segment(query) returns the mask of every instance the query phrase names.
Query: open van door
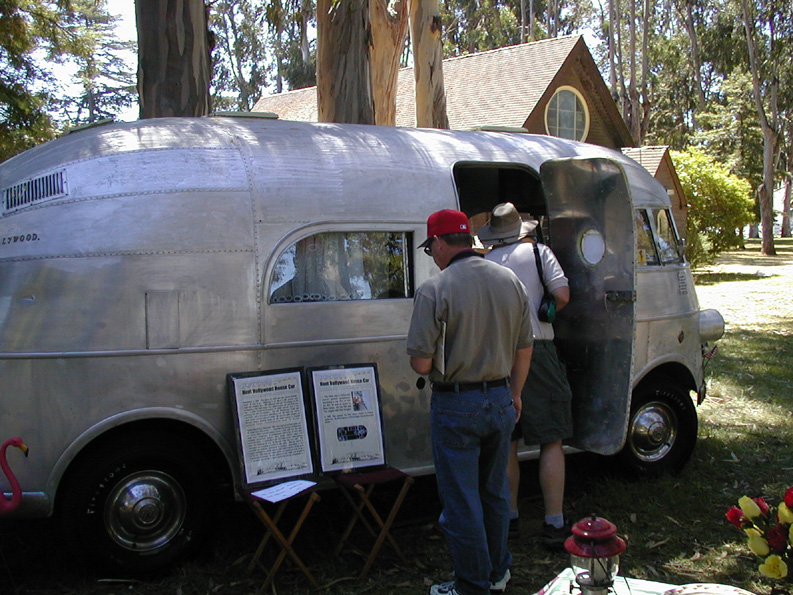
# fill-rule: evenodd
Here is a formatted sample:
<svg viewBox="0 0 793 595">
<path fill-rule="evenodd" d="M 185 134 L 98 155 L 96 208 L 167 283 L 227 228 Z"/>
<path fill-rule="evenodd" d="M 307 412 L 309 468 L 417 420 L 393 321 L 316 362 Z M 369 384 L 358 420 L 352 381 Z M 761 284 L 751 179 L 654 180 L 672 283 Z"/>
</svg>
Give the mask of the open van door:
<svg viewBox="0 0 793 595">
<path fill-rule="evenodd" d="M 571 297 L 569 304 L 560 312 L 554 325 L 557 349 L 566 364 L 573 395 L 574 437 L 570 445 L 601 454 L 612 454 L 620 450 L 624 442 L 630 407 L 634 331 L 635 275 L 634 224 L 629 187 L 622 169 L 617 163 L 603 158 L 588 159 L 572 158 L 544 162 L 540 171 L 548 208 L 552 246 L 569 280 Z"/>
</svg>

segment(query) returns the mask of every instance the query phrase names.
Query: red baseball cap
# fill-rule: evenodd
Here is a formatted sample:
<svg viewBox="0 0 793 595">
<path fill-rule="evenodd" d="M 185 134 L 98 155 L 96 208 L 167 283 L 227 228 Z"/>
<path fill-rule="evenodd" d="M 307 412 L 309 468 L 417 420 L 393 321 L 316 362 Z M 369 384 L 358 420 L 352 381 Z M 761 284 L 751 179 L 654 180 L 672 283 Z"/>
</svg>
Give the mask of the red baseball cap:
<svg viewBox="0 0 793 595">
<path fill-rule="evenodd" d="M 461 233 L 470 233 L 470 229 L 467 215 L 460 211 L 449 209 L 445 209 L 432 213 L 427 220 L 427 239 L 418 246 L 424 248 L 429 245 L 434 237 L 448 234 Z"/>
</svg>

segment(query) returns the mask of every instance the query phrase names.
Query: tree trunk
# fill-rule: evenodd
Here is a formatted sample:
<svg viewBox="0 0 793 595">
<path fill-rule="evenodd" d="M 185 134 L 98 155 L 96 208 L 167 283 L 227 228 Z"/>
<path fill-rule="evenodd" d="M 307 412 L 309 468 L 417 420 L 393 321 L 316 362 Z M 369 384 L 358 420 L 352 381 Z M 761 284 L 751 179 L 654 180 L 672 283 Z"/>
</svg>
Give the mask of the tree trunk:
<svg viewBox="0 0 793 595">
<path fill-rule="evenodd" d="M 783 211 L 781 231 L 781 237 L 787 238 L 791 237 L 791 223 L 790 219 L 791 203 L 791 199 L 793 188 L 793 172 L 789 171 L 785 183 L 785 188 L 783 202 Z"/>
<path fill-rule="evenodd" d="M 371 35 L 368 0 L 317 0 L 317 67 L 318 121 L 324 122 L 375 124 L 370 63 Z"/>
<path fill-rule="evenodd" d="M 138 87 L 141 119 L 146 118 L 174 116 L 202 116 L 210 113 L 210 101 L 209 88 L 211 77 L 211 66 L 207 11 L 203 0 L 135 0 L 138 41 Z"/>
<path fill-rule="evenodd" d="M 693 74 L 696 85 L 697 97 L 697 106 L 700 110 L 704 108 L 706 103 L 703 86 L 701 72 L 702 65 L 700 55 L 698 37 L 695 25 L 693 11 L 693 4 L 692 0 L 684 0 L 684 6 L 679 9 L 687 30 L 691 47 L 691 61 Z"/>
<path fill-rule="evenodd" d="M 416 101 L 416 127 L 425 127 L 449 129 L 449 124 L 446 109 L 446 98 L 443 80 L 442 63 L 441 21 L 437 0 L 412 0 L 410 4 L 411 34 L 413 46 Z"/>
<path fill-rule="evenodd" d="M 609 21 L 608 38 L 609 70 L 609 79 L 612 98 L 616 104 L 619 100 L 619 93 L 617 80 L 616 45 L 616 30 L 619 26 L 619 21 L 617 15 L 617 9 L 615 5 L 616 0 L 608 0 L 609 15 L 608 20 Z"/>
<path fill-rule="evenodd" d="M 747 6 L 747 0 L 741 0 L 741 5 L 747 42 L 749 63 L 752 79 L 754 100 L 763 136 L 763 182 L 759 191 L 759 200 L 762 235 L 762 254 L 771 256 L 776 255 L 773 237 L 773 225 L 774 221 L 773 206 L 774 176 L 774 161 L 778 145 L 779 135 L 777 125 L 777 92 L 779 81 L 773 66 L 769 83 L 769 100 L 771 115 L 771 122 L 767 116 L 761 92 L 761 85 L 757 51 L 754 30 L 755 21 L 750 17 Z"/>
<path fill-rule="evenodd" d="M 636 39 L 637 35 L 636 26 L 636 0 L 628 0 L 630 4 L 629 9 L 630 14 L 629 33 L 630 36 L 629 41 L 629 74 L 628 101 L 629 101 L 626 119 L 634 142 L 638 142 L 640 138 L 639 94 L 638 91 L 637 70 L 636 65 L 638 58 L 636 50 Z"/>
<path fill-rule="evenodd" d="M 643 146 L 647 134 L 649 129 L 650 121 L 651 103 L 648 91 L 649 65 L 649 39 L 652 28 L 650 21 L 651 19 L 651 0 L 644 0 L 643 7 L 642 55 L 642 70 L 640 86 L 641 108 L 640 116 L 639 135 L 637 139 L 638 146 Z"/>
<path fill-rule="evenodd" d="M 409 19 L 407 0 L 371 0 L 370 11 L 373 43 L 371 57 L 372 87 L 373 91 L 375 123 L 379 125 L 395 126 L 396 120 L 396 93 L 401 54 L 405 43 Z"/>
<path fill-rule="evenodd" d="M 534 0 L 529 0 L 529 41 L 535 41 L 535 19 Z"/>
</svg>

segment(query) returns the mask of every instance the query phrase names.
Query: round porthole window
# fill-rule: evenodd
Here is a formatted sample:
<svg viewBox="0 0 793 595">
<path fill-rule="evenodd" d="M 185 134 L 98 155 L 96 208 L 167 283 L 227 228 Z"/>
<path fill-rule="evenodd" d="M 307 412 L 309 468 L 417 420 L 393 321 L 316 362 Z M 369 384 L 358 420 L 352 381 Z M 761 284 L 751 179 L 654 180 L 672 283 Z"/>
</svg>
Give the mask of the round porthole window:
<svg viewBox="0 0 793 595">
<path fill-rule="evenodd" d="M 557 90 L 546 107 L 545 118 L 546 130 L 549 135 L 583 142 L 587 137 L 590 122 L 588 109 L 584 98 L 578 90 L 569 86 L 563 86 Z"/>
<path fill-rule="evenodd" d="M 597 264 L 602 260 L 605 253 L 605 243 L 603 237 L 600 232 L 594 229 L 589 229 L 583 233 L 580 239 L 580 250 L 583 258 L 588 264 L 593 265 Z"/>
</svg>

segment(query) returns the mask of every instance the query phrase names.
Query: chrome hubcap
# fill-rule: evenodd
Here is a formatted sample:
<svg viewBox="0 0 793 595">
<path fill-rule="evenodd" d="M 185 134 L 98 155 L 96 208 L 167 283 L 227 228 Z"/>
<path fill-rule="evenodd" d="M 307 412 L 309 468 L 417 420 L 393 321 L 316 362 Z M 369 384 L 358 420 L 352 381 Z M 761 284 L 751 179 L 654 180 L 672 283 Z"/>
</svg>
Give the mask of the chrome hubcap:
<svg viewBox="0 0 793 595">
<path fill-rule="evenodd" d="M 138 552 L 151 552 L 168 544 L 179 532 L 182 528 L 186 512 L 186 497 L 179 483 L 169 475 L 160 471 L 141 471 L 127 477 L 113 489 L 108 498 L 105 510 L 105 527 L 112 540 L 122 548 Z"/>
<path fill-rule="evenodd" d="M 673 446 L 677 436 L 677 418 L 675 413 L 666 403 L 655 401 L 642 406 L 636 413 L 630 428 L 629 435 L 630 446 L 634 454 L 641 460 L 647 462 L 657 461 L 666 456 Z"/>
</svg>

